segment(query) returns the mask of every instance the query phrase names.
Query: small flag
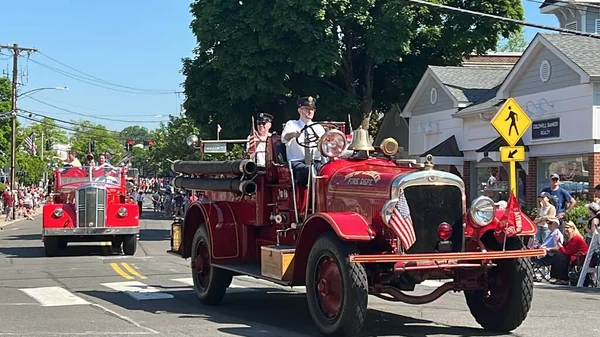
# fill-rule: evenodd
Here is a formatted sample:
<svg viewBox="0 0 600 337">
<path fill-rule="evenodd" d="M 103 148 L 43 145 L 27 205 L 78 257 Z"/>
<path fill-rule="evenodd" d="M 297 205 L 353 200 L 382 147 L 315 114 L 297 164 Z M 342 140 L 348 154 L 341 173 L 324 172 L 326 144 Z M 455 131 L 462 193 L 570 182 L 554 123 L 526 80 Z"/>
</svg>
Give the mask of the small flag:
<svg viewBox="0 0 600 337">
<path fill-rule="evenodd" d="M 222 129 L 220 125 L 221 124 L 217 124 L 217 133 L 219 134 L 220 133 Z"/>
<path fill-rule="evenodd" d="M 35 137 L 34 133 L 31 133 L 25 140 L 25 144 L 27 148 L 33 155 L 34 156 L 36 156 L 37 148 L 35 142 Z"/>
<path fill-rule="evenodd" d="M 522 231 L 522 215 L 520 207 L 516 197 L 515 197 L 514 193 L 511 193 L 504 213 L 502 217 L 498 223 L 496 230 L 496 234 L 499 235 L 503 233 L 508 237 L 514 236 Z"/>
<path fill-rule="evenodd" d="M 408 250 L 416 241 L 416 236 L 411 216 L 410 215 L 410 210 L 404 193 L 402 193 L 399 198 L 395 206 L 391 217 L 389 221 L 389 225 L 396 235 L 400 240 L 405 250 Z"/>
</svg>

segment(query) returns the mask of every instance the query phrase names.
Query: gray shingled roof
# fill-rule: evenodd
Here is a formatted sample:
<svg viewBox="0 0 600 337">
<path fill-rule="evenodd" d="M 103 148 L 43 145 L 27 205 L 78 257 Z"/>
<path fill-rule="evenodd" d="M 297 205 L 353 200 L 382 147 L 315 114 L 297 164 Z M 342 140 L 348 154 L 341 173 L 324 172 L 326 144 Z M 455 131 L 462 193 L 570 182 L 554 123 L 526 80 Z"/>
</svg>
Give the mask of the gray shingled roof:
<svg viewBox="0 0 600 337">
<path fill-rule="evenodd" d="M 494 107 L 498 107 L 506 100 L 502 99 L 496 99 L 496 95 L 499 88 L 500 88 L 501 84 L 489 90 L 480 98 L 480 100 L 472 104 L 465 108 L 458 111 L 457 114 L 466 114 L 471 112 L 478 111 Z"/>
<path fill-rule="evenodd" d="M 568 34 L 539 34 L 545 39 L 558 49 L 563 54 L 570 59 L 586 72 L 589 76 L 600 76 L 600 39 Z"/>
<path fill-rule="evenodd" d="M 458 101 L 462 103 L 471 103 L 479 101 L 489 90 L 501 84 L 511 69 L 496 69 L 472 67 L 438 66 L 428 66 Z"/>
</svg>

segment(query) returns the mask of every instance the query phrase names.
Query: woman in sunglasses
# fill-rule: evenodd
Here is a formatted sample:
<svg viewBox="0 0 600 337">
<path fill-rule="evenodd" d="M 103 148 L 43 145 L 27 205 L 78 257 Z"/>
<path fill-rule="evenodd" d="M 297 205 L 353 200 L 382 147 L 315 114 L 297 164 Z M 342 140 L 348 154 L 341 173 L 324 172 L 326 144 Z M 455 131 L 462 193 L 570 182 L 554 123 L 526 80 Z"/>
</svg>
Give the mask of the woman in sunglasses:
<svg viewBox="0 0 600 337">
<path fill-rule="evenodd" d="M 569 275 L 568 277 L 569 266 L 574 265 L 577 261 L 577 255 L 579 254 L 585 256 L 588 251 L 588 246 L 584 239 L 575 225 L 571 220 L 564 223 L 564 232 L 565 242 L 564 246 L 557 238 L 556 246 L 548 249 L 550 251 L 555 251 L 556 253 L 552 262 L 550 283 L 560 284 L 564 285 L 569 284 Z"/>
</svg>

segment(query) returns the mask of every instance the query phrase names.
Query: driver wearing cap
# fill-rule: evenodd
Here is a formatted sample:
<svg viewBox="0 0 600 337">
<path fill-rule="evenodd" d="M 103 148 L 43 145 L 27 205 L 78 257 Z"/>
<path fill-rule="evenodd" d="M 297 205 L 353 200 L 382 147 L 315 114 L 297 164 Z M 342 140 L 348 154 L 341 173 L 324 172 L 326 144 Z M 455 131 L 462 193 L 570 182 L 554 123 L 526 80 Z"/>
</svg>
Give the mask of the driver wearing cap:
<svg viewBox="0 0 600 337">
<path fill-rule="evenodd" d="M 322 125 L 313 123 L 312 120 L 316 110 L 316 102 L 314 98 L 309 96 L 298 99 L 296 103 L 299 119 L 288 121 L 285 125 L 282 132 L 282 141 L 286 146 L 286 152 L 287 158 L 291 163 L 296 183 L 305 186 L 308 184 L 308 171 L 309 167 L 304 163 L 305 153 L 305 147 L 299 145 L 309 146 L 308 150 L 312 152 L 317 172 L 323 164 L 321 155 L 317 149 L 317 141 L 325 134 L 325 130 Z M 305 142 L 305 132 L 308 132 L 310 142 Z M 313 125 L 306 129 L 301 135 L 300 131 L 307 125 Z"/>
</svg>

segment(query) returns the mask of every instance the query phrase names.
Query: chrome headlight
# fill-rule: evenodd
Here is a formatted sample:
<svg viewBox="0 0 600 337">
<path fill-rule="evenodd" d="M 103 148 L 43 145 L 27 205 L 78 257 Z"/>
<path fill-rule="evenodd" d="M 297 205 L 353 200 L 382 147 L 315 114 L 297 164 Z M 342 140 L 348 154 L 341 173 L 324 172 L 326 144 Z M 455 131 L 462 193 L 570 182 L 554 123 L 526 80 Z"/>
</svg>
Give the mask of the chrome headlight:
<svg viewBox="0 0 600 337">
<path fill-rule="evenodd" d="M 118 213 L 119 217 L 124 218 L 122 217 L 126 217 L 128 213 L 126 208 L 122 207 L 118 210 Z"/>
<path fill-rule="evenodd" d="M 327 132 L 322 136 L 318 144 L 319 149 L 322 155 L 328 158 L 334 158 L 340 156 L 346 148 L 347 144 L 347 140 L 345 135 L 341 131 L 333 129 Z"/>
<path fill-rule="evenodd" d="M 54 217 L 57 217 L 58 218 L 63 216 L 64 212 L 65 211 L 61 208 L 56 208 L 53 213 Z"/>
<path fill-rule="evenodd" d="M 398 199 L 393 199 L 388 201 L 387 201 L 383 206 L 380 214 L 383 221 L 386 225 L 388 224 L 394 210 L 396 203 L 397 205 Z"/>
<path fill-rule="evenodd" d="M 493 221 L 495 214 L 496 206 L 493 200 L 485 196 L 481 196 L 474 200 L 471 205 L 470 210 L 470 215 L 473 221 L 478 225 L 482 227 L 489 225 Z"/>
</svg>

